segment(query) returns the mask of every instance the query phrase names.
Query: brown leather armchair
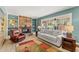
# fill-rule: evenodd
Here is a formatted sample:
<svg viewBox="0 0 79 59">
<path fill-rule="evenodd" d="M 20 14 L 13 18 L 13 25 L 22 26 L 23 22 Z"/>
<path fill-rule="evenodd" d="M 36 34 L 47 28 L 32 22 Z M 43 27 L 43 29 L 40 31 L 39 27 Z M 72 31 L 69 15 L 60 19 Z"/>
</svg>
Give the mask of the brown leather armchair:
<svg viewBox="0 0 79 59">
<path fill-rule="evenodd" d="M 21 31 L 17 30 L 11 30 L 10 33 L 10 40 L 15 43 L 19 42 L 25 39 L 25 34 L 19 32 Z"/>
</svg>

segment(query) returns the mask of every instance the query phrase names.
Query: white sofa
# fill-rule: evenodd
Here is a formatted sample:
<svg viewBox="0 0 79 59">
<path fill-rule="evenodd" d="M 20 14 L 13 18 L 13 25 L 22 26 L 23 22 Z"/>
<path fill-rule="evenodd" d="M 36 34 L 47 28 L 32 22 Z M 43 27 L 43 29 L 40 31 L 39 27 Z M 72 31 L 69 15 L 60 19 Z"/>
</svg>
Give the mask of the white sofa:
<svg viewBox="0 0 79 59">
<path fill-rule="evenodd" d="M 50 30 L 42 30 L 38 32 L 38 37 L 44 40 L 57 46 L 60 47 L 62 43 L 62 33 L 60 31 L 56 30 L 48 31 Z"/>
</svg>

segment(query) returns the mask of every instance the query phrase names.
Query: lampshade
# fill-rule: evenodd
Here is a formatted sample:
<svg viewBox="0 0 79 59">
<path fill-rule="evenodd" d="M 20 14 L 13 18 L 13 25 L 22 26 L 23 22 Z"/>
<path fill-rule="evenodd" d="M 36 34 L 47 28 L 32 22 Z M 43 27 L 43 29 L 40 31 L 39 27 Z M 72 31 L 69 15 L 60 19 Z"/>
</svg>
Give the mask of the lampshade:
<svg viewBox="0 0 79 59">
<path fill-rule="evenodd" d="M 41 26 L 38 26 L 38 28 L 41 28 Z"/>
<path fill-rule="evenodd" d="M 69 23 L 65 26 L 65 30 L 69 33 L 73 33 L 72 32 L 74 29 L 73 25 Z"/>
<path fill-rule="evenodd" d="M 38 26 L 38 29 L 41 30 L 41 26 Z"/>
</svg>

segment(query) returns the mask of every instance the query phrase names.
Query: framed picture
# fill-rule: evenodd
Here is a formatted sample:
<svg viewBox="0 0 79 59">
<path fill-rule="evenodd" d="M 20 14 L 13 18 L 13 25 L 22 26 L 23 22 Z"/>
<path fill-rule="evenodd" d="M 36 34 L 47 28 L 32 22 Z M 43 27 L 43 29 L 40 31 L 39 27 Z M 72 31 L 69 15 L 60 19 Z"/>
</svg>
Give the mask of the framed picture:
<svg viewBox="0 0 79 59">
<path fill-rule="evenodd" d="M 45 19 L 41 19 L 41 25 L 42 25 L 46 28 L 52 29 L 55 30 L 65 30 L 64 26 L 65 28 L 65 24 L 66 26 L 69 21 L 72 25 L 72 13 L 70 13 L 68 14 L 62 15 L 54 17 L 47 18 Z"/>
</svg>

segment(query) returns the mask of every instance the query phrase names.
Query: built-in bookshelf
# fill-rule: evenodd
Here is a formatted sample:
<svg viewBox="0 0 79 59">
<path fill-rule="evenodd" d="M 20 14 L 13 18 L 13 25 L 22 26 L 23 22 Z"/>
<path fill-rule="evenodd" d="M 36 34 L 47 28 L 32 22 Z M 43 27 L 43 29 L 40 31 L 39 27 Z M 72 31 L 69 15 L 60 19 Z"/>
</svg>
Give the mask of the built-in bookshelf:
<svg viewBox="0 0 79 59">
<path fill-rule="evenodd" d="M 36 30 L 36 19 L 32 19 L 32 32 L 35 32 Z"/>
</svg>

